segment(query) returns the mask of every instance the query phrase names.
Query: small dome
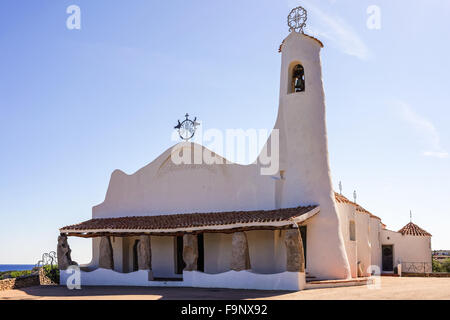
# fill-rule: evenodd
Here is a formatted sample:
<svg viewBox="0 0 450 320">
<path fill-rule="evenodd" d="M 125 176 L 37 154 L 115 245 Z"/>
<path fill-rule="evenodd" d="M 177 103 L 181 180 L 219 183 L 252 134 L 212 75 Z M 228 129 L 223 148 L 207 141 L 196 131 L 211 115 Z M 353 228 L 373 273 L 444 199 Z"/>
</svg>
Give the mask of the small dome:
<svg viewBox="0 0 450 320">
<path fill-rule="evenodd" d="M 402 234 L 403 235 L 422 236 L 432 236 L 432 235 L 415 224 L 411 222 L 410 222 L 401 229 L 398 232 Z"/>
</svg>

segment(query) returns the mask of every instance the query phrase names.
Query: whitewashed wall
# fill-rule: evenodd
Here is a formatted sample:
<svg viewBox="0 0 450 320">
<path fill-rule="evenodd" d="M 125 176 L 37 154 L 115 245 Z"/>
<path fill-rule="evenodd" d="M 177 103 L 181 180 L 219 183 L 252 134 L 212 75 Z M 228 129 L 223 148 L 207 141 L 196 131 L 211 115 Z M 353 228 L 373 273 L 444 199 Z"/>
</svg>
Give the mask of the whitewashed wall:
<svg viewBox="0 0 450 320">
<path fill-rule="evenodd" d="M 284 239 L 280 237 L 280 233 L 268 230 L 266 231 L 252 231 L 246 232 L 248 237 L 250 259 L 252 267 L 252 271 L 256 273 L 265 274 L 277 273 L 286 271 L 285 267 L 286 255 L 285 256 L 286 249 L 284 245 Z M 280 262 L 276 259 L 280 259 Z"/>
<path fill-rule="evenodd" d="M 350 229 L 349 227 L 350 221 L 355 221 L 355 227 L 356 225 L 356 210 L 355 206 L 345 203 L 337 203 L 338 212 L 340 217 L 341 223 L 341 230 L 343 237 L 346 250 L 347 256 L 351 271 L 351 277 L 356 279 L 357 275 L 357 242 L 350 240 Z"/>
<path fill-rule="evenodd" d="M 104 202 L 93 208 L 93 218 L 109 217 L 155 215 L 179 213 L 207 212 L 268 209 L 295 207 L 302 205 L 320 205 L 321 210 L 319 214 L 308 222 L 308 272 L 316 277 L 326 279 L 346 278 L 350 276 L 350 269 L 340 227 L 340 221 L 335 204 L 330 174 L 325 116 L 325 100 L 322 81 L 322 73 L 320 55 L 321 46 L 318 41 L 301 34 L 290 33 L 283 43 L 282 56 L 279 110 L 275 128 L 279 130 L 280 138 L 280 149 L 279 170 L 285 171 L 285 179 L 280 181 L 261 174 L 260 165 L 209 165 L 205 164 L 175 165 L 170 159 L 171 149 L 166 151 L 150 164 L 130 176 L 119 170 L 113 171 Z M 300 63 L 305 67 L 306 88 L 305 92 L 288 94 L 289 78 L 289 70 L 296 63 Z M 178 151 L 189 152 L 195 149 L 205 152 L 203 147 L 193 144 L 178 144 L 173 148 Z M 270 141 L 262 151 L 266 154 L 266 148 L 271 146 Z M 274 176 L 279 177 L 279 173 L 274 171 Z"/>
<path fill-rule="evenodd" d="M 175 273 L 176 269 L 176 261 L 175 242 L 175 238 L 173 237 L 151 236 L 152 256 L 152 268 L 154 276 L 157 277 L 167 278 L 174 277 L 180 277 L 182 276 Z"/>
<path fill-rule="evenodd" d="M 366 213 L 357 212 L 356 217 L 356 232 L 357 254 L 357 261 L 359 261 L 361 265 L 361 269 L 363 273 L 362 276 L 367 276 L 371 275 L 367 272 L 367 268 L 371 265 L 371 254 L 370 231 L 370 215 Z"/>
<path fill-rule="evenodd" d="M 210 233 L 205 233 L 204 236 L 204 241 L 205 273 L 214 274 L 218 273 L 222 273 L 230 270 L 231 257 L 232 247 L 232 234 Z"/>
<path fill-rule="evenodd" d="M 375 218 L 370 218 L 370 232 L 371 254 L 371 264 L 378 267 L 381 272 L 382 265 L 381 256 L 381 235 L 382 227 L 381 222 L 379 219 Z"/>
<path fill-rule="evenodd" d="M 195 271 L 183 271 L 183 281 L 154 281 L 149 278 L 149 272 L 142 270 L 130 273 L 120 273 L 112 270 L 102 269 L 98 269 L 90 272 L 81 271 L 80 275 L 81 287 L 86 286 L 132 286 L 155 287 L 192 287 L 215 288 L 245 289 L 268 290 L 292 290 L 296 291 L 304 289 L 306 285 L 305 278 L 305 273 L 293 272 L 286 272 L 275 274 L 258 274 L 248 271 L 230 271 L 218 274 L 207 274 Z M 62 270 L 60 274 L 60 285 L 73 284 L 72 272 Z"/>
<path fill-rule="evenodd" d="M 350 270 L 340 226 L 340 220 L 336 208 L 330 173 L 325 112 L 325 95 L 323 90 L 321 60 L 320 55 L 321 46 L 318 41 L 301 34 L 293 32 L 284 41 L 282 48 L 282 61 L 280 85 L 280 105 L 275 128 L 279 129 L 280 139 L 280 170 L 286 171 L 281 200 L 281 208 L 295 207 L 300 199 L 304 202 L 320 205 L 321 210 L 319 214 L 308 221 L 308 273 L 319 278 L 330 279 L 346 278 L 350 277 Z M 303 65 L 305 72 L 305 92 L 289 94 L 289 88 L 291 84 L 290 71 L 298 63 Z"/>
<path fill-rule="evenodd" d="M 432 253 L 431 248 L 431 237 L 427 236 L 417 236 L 403 235 L 400 233 L 389 230 L 382 230 L 382 245 L 393 245 L 394 262 L 394 266 L 400 263 L 405 262 L 419 262 L 431 263 L 431 257 Z"/>
</svg>

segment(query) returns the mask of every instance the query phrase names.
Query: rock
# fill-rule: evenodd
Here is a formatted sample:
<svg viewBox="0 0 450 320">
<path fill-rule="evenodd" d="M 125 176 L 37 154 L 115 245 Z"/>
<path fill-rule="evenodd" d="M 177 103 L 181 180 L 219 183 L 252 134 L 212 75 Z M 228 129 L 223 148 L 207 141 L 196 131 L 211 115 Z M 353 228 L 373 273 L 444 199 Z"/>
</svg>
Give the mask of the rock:
<svg viewBox="0 0 450 320">
<path fill-rule="evenodd" d="M 231 270 L 239 271 L 251 269 L 251 266 L 247 238 L 245 232 L 235 232 L 232 237 L 232 251 L 231 264 L 230 266 Z"/>
<path fill-rule="evenodd" d="M 58 238 L 57 252 L 58 268 L 61 270 L 66 270 L 69 266 L 73 265 L 77 265 L 77 263 L 71 260 L 71 250 L 68 244 L 67 238 L 68 237 L 64 235 L 60 235 Z"/>
<path fill-rule="evenodd" d="M 138 269 L 141 270 L 151 270 L 151 245 L 150 236 L 146 236 L 142 235 L 144 236 L 140 236 L 137 248 L 138 262 Z"/>
<path fill-rule="evenodd" d="M 304 266 L 304 259 L 303 244 L 301 236 L 298 228 L 290 229 L 285 232 L 285 237 L 286 253 L 287 259 L 286 270 L 290 272 L 304 272 L 305 267 Z"/>
<path fill-rule="evenodd" d="M 197 236 L 195 235 L 189 234 L 185 234 L 183 237 L 183 259 L 186 265 L 184 269 L 186 271 L 196 271 L 197 269 L 198 251 L 198 245 Z"/>
<path fill-rule="evenodd" d="M 99 268 L 108 269 L 114 270 L 114 266 L 113 253 L 110 237 L 105 236 L 101 238 L 99 252 Z"/>
</svg>

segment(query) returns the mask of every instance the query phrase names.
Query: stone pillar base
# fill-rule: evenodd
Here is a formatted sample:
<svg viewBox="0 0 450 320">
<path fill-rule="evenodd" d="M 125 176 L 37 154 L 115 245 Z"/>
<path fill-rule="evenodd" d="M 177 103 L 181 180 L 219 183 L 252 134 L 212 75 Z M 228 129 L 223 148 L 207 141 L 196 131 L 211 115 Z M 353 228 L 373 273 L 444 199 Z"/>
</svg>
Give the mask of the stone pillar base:
<svg viewBox="0 0 450 320">
<path fill-rule="evenodd" d="M 251 266 L 247 238 L 245 232 L 235 232 L 232 237 L 232 253 L 230 269 L 235 271 L 250 270 Z"/>
</svg>

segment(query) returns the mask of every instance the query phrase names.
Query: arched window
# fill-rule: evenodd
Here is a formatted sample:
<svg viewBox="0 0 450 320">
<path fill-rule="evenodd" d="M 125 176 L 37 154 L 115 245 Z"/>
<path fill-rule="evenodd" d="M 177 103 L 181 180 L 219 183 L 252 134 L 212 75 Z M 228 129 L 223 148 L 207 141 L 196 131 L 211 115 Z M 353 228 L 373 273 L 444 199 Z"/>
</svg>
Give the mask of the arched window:
<svg viewBox="0 0 450 320">
<path fill-rule="evenodd" d="M 350 241 L 356 241 L 356 226 L 355 221 L 351 220 L 349 223 L 349 229 Z"/>
<path fill-rule="evenodd" d="M 293 67 L 292 71 L 291 86 L 291 93 L 302 92 L 306 91 L 305 90 L 305 74 L 303 66 L 301 64 L 297 64 Z"/>
</svg>

